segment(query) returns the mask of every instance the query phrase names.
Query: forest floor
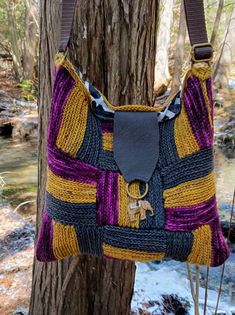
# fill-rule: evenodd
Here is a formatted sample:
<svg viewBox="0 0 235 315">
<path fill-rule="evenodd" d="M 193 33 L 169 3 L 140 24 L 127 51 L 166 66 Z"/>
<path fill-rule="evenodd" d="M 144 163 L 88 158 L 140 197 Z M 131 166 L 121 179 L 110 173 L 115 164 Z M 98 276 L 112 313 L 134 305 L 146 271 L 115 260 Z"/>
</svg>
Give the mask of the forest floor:
<svg viewBox="0 0 235 315">
<path fill-rule="evenodd" d="M 28 308 L 31 286 L 32 267 L 34 248 L 33 244 L 34 236 L 34 224 L 32 224 L 32 219 L 29 220 L 24 218 L 15 212 L 8 206 L 2 206 L 1 208 L 0 223 L 1 228 L 0 235 L 0 247 L 1 251 L 0 258 L 0 313 L 3 315 L 8 315 L 13 314 L 13 311 L 19 307 L 27 309 Z"/>
<path fill-rule="evenodd" d="M 36 217 L 36 209 L 35 205 L 36 195 L 36 168 L 37 158 L 36 147 L 29 142 L 15 141 L 1 137 L 0 141 L 3 145 L 0 149 L 0 156 L 5 160 L 0 162 L 0 283 L 0 315 L 28 315 L 28 310 L 31 286 L 32 267 L 34 254 L 34 236 Z M 137 264 L 135 288 L 132 303 L 132 314 L 151 314 L 155 315 L 166 314 L 175 314 L 182 315 L 193 314 L 193 305 L 188 278 L 184 264 L 171 261 L 166 261 L 161 263 Z M 235 113 L 235 89 L 228 94 L 217 95 L 215 115 L 216 119 L 215 124 L 217 136 L 217 144 L 226 150 L 226 154 L 230 157 L 234 157 Z M 0 107 L 21 99 L 23 90 L 16 86 L 7 72 L 1 71 L 0 82 Z M 233 253 L 226 267 L 223 295 L 219 309 L 226 314 L 232 315 L 230 304 L 232 298 L 229 294 L 230 281 L 235 283 L 235 263 L 235 257 Z M 208 304 L 208 315 L 213 314 L 213 309 L 216 299 L 220 269 L 215 268 L 211 273 Z M 205 269 L 201 268 L 200 277 L 200 301 L 202 305 L 204 290 Z M 36 108 L 22 108 L 20 115 L 33 115 L 35 120 L 36 114 Z M 12 184 L 14 175 L 17 177 L 17 184 Z M 19 207 L 25 200 L 30 202 Z M 15 174 L 6 174 L 9 170 Z"/>
</svg>

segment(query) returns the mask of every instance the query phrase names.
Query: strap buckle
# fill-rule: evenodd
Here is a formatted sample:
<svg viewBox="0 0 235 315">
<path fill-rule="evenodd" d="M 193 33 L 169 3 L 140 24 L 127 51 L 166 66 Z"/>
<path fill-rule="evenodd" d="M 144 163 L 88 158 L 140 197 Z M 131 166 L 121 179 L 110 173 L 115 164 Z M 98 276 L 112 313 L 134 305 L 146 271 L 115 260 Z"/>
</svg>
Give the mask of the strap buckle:
<svg viewBox="0 0 235 315">
<path fill-rule="evenodd" d="M 126 189 L 127 195 L 131 198 L 135 200 L 140 200 L 144 198 L 147 194 L 149 189 L 149 187 L 148 183 L 144 182 L 145 184 L 145 190 L 143 194 L 141 195 L 136 195 L 131 193 L 130 190 L 130 185 L 133 183 L 131 182 L 126 184 Z"/>
<path fill-rule="evenodd" d="M 193 63 L 208 62 L 209 62 L 212 60 L 213 56 L 213 49 L 212 45 L 208 42 L 207 43 L 203 43 L 197 44 L 192 45 L 191 52 L 191 59 Z M 200 55 L 204 57 L 200 58 Z"/>
</svg>

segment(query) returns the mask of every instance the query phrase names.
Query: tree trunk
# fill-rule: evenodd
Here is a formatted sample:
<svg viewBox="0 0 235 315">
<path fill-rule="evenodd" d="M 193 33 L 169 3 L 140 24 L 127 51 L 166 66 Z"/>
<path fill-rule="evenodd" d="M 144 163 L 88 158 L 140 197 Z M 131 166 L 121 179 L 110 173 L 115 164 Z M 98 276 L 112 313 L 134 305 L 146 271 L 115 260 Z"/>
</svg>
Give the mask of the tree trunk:
<svg viewBox="0 0 235 315">
<path fill-rule="evenodd" d="M 29 80 L 33 80 L 35 76 L 35 68 L 37 51 L 38 31 L 38 27 L 37 14 L 38 6 L 37 1 L 33 0 L 26 0 L 25 26 L 25 37 L 24 48 L 23 63 L 23 67 L 24 79 Z"/>
<path fill-rule="evenodd" d="M 234 37 L 235 29 L 235 6 L 234 4 L 232 13 L 230 17 L 226 34 L 221 48 L 219 52 L 219 57 L 218 57 L 214 67 L 214 71 L 213 75 L 215 84 L 218 89 L 228 90 L 229 86 L 229 82 L 228 82 L 232 64 L 235 56 L 235 35 Z"/>
<path fill-rule="evenodd" d="M 16 6 L 15 0 L 8 0 L 5 2 L 6 12 L 7 10 L 8 28 L 10 41 L 11 47 L 11 53 L 13 61 L 13 70 L 15 75 L 15 79 L 19 81 L 22 77 L 21 53 L 21 49 L 19 48 L 19 44 L 17 36 L 16 22 L 15 9 L 15 4 Z"/>
<path fill-rule="evenodd" d="M 219 26 L 223 10 L 224 4 L 224 0 L 219 0 L 218 8 L 217 11 L 215 20 L 211 36 L 210 42 L 212 46 L 214 46 L 216 39 L 217 34 L 219 29 Z"/>
<path fill-rule="evenodd" d="M 174 71 L 171 89 L 172 92 L 176 91 L 179 87 L 181 83 L 182 68 L 184 60 L 185 46 L 186 28 L 186 24 L 184 7 L 184 3 L 182 0 L 180 8 L 180 15 L 179 24 L 178 35 L 177 39 L 175 56 L 174 61 Z"/>
<path fill-rule="evenodd" d="M 70 59 L 78 65 L 87 78 L 103 92 L 113 104 L 135 103 L 142 104 L 150 104 L 153 100 L 153 92 L 156 39 L 155 33 L 157 18 L 157 2 L 153 0 L 141 1 L 91 0 L 84 2 L 80 0 L 77 3 L 72 40 L 69 51 Z M 113 315 L 130 314 L 130 304 L 133 291 L 135 268 L 134 263 L 109 260 L 85 256 L 64 259 L 59 262 L 46 264 L 34 261 L 30 315 L 81 315 L 92 314 Z M 40 68 L 39 107 L 40 114 L 39 165 L 38 212 L 38 223 L 39 223 L 43 207 L 46 176 L 46 128 L 48 120 L 49 106 L 51 97 L 53 57 L 58 47 L 57 43 L 60 15 L 58 1 L 41 0 L 41 17 Z"/>
<path fill-rule="evenodd" d="M 168 51 L 170 43 L 171 26 L 172 22 L 173 10 L 173 0 L 161 0 L 160 5 L 160 9 L 159 26 L 158 28 L 156 61 L 155 70 L 155 80 L 154 89 L 157 95 L 162 94 L 167 87 L 171 77 L 169 72 L 168 55 Z"/>
</svg>

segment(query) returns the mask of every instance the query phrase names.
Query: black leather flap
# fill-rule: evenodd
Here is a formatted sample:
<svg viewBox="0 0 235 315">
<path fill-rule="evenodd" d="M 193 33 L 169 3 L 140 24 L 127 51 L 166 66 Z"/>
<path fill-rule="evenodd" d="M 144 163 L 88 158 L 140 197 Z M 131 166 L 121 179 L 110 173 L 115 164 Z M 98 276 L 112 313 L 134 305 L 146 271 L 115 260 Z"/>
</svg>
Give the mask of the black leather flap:
<svg viewBox="0 0 235 315">
<path fill-rule="evenodd" d="M 153 173 L 157 163 L 159 155 L 159 130 L 157 112 L 121 112 L 116 111 L 114 117 L 114 158 L 122 174 L 127 182 L 131 182 L 137 180 L 148 182 L 150 179 Z"/>
</svg>

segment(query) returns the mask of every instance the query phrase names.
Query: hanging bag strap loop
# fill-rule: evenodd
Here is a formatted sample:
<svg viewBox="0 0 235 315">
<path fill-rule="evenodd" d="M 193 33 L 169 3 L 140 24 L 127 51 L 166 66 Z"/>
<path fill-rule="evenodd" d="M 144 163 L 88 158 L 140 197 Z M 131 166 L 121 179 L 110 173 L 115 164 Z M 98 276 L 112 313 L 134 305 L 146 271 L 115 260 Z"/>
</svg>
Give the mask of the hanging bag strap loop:
<svg viewBox="0 0 235 315">
<path fill-rule="evenodd" d="M 213 51 L 211 44 L 208 41 L 205 19 L 203 0 L 184 0 L 185 13 L 186 17 L 187 25 L 190 41 L 192 48 L 191 55 L 192 53 L 192 61 L 195 62 L 209 61 L 212 59 Z M 65 52 L 69 43 L 73 20 L 76 0 L 62 0 L 62 17 L 60 37 L 60 41 L 59 52 Z"/>
</svg>

